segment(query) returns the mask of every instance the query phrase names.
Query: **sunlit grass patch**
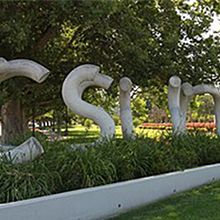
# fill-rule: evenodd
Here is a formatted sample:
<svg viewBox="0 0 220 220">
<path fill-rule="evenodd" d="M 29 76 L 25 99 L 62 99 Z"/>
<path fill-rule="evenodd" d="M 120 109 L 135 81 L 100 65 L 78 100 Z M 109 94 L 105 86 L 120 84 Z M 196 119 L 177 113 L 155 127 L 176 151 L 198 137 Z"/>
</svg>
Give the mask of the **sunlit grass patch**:
<svg viewBox="0 0 220 220">
<path fill-rule="evenodd" d="M 98 138 L 100 133 L 100 130 L 98 126 L 97 125 L 93 125 L 89 128 L 79 125 L 73 125 L 75 126 L 70 126 L 68 129 L 68 137 L 71 138 L 75 137 L 82 138 Z M 121 137 L 122 135 L 121 128 L 120 126 L 116 126 L 116 137 Z M 63 136 L 65 131 L 65 130 L 63 127 L 62 132 Z"/>
<path fill-rule="evenodd" d="M 148 138 L 159 138 L 163 135 L 171 134 L 171 130 L 169 129 L 154 129 L 144 128 L 138 127 L 134 129 L 136 130 L 135 131 L 136 135 L 140 135 Z"/>
<path fill-rule="evenodd" d="M 73 125 L 75 126 L 70 126 L 68 129 L 68 138 L 75 138 L 75 139 L 79 138 L 83 138 L 88 139 L 86 138 L 98 139 L 100 132 L 100 130 L 98 126 L 97 125 L 93 125 L 89 128 L 79 125 Z M 164 129 L 165 130 L 159 129 L 145 129 L 138 127 L 133 130 L 135 130 L 135 134 L 140 136 L 144 136 L 148 138 L 152 138 L 159 137 L 164 134 L 168 134 L 172 131 L 168 130 Z M 116 126 L 116 135 L 115 133 L 116 138 L 122 138 L 122 135 L 121 126 Z M 62 135 L 66 134 L 65 133 L 65 128 L 63 128 L 62 131 Z"/>
</svg>

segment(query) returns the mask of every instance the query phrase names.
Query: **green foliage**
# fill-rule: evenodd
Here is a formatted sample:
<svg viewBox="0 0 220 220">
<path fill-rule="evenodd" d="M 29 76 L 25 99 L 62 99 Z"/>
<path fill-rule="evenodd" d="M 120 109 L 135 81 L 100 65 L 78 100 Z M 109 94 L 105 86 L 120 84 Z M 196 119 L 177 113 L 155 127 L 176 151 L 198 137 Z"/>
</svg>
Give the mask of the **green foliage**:
<svg viewBox="0 0 220 220">
<path fill-rule="evenodd" d="M 219 47 L 217 35 L 204 38 L 202 36 L 208 32 L 214 11 L 219 12 L 216 2 L 198 1 L 191 6 L 184 0 L 172 1 L 168 0 L 158 1 L 140 1 L 114 0 L 109 1 L 14 1 L 2 2 L 0 15 L 1 19 L 0 47 L 1 55 L 7 59 L 24 58 L 32 59 L 45 65 L 52 71 L 48 81 L 41 85 L 33 85 L 32 80 L 16 79 L 4 84 L 9 93 L 9 87 L 19 88 L 15 85 L 20 85 L 20 89 L 27 84 L 25 91 L 19 91 L 19 98 L 28 97 L 40 105 L 46 101 L 55 106 L 58 102 L 63 104 L 60 98 L 60 91 L 63 80 L 70 70 L 83 63 L 93 63 L 101 66 L 102 70 L 115 78 L 117 83 L 122 76 L 128 75 L 136 85 L 153 87 L 156 85 L 163 86 L 171 75 L 180 75 L 182 79 L 194 83 L 218 80 L 219 60 Z M 28 105 L 30 101 L 24 100 Z"/>
<path fill-rule="evenodd" d="M 183 81 L 187 81 L 193 84 L 204 82 L 218 82 L 218 73 L 220 68 L 219 55 L 219 35 L 212 35 L 203 37 L 209 30 L 213 13 L 219 13 L 218 1 L 196 1 L 191 6 L 184 0 L 172 1 L 168 0 L 156 1 L 129 1 L 125 0 L 101 1 L 17 1 L 13 0 L 0 3 L 1 8 L 0 15 L 1 20 L 0 47 L 1 56 L 9 60 L 20 58 L 32 59 L 46 66 L 51 72 L 49 77 L 43 84 L 37 84 L 30 80 L 23 77 L 8 80 L 2 83 L 0 101 L 2 105 L 11 99 L 12 95 L 19 99 L 25 107 L 25 114 L 27 119 L 31 117 L 33 104 L 36 108 L 36 116 L 42 115 L 47 112 L 56 108 L 61 111 L 65 111 L 63 102 L 60 93 L 63 81 L 68 73 L 79 64 L 92 63 L 100 66 L 102 72 L 114 77 L 115 82 L 107 94 L 102 92 L 99 93 L 95 90 L 90 91 L 83 97 L 94 105 L 100 105 L 112 113 L 115 107 L 118 83 L 121 77 L 128 76 L 139 87 L 148 87 L 151 97 L 159 108 L 165 105 L 165 91 L 164 87 L 171 75 L 179 75 Z"/>
<path fill-rule="evenodd" d="M 214 104 L 213 99 L 211 95 L 205 94 L 207 95 L 198 95 L 191 101 L 189 110 L 188 114 L 189 116 L 188 120 L 190 121 L 209 122 L 214 122 Z"/>
<path fill-rule="evenodd" d="M 17 146 L 19 145 L 25 141 L 32 136 L 33 136 L 33 132 L 30 130 L 29 130 L 22 136 L 15 137 L 11 140 L 10 140 L 9 144 L 12 145 Z M 35 136 L 39 142 L 45 142 L 47 138 L 47 136 L 41 132 L 35 131 Z"/>
<path fill-rule="evenodd" d="M 142 121 L 145 121 L 147 118 L 148 109 L 147 108 L 145 99 L 136 96 L 136 97 L 133 98 L 131 102 L 131 108 L 133 117 L 138 118 Z"/>
<path fill-rule="evenodd" d="M 4 161 L 0 161 L 0 202 L 2 203 L 62 192 L 77 189 L 107 184 L 122 181 L 148 176 L 194 167 L 220 162 L 220 150 L 219 138 L 200 133 L 194 133 L 173 139 L 171 135 L 162 135 L 158 138 L 154 139 L 139 137 L 135 140 L 127 142 L 120 139 L 101 143 L 93 147 L 88 145 L 86 151 L 80 149 L 72 150 L 69 145 L 75 142 L 70 140 L 67 142 L 42 142 L 45 149 L 45 154 L 31 162 L 26 164 L 14 165 L 9 162 Z"/>
<path fill-rule="evenodd" d="M 27 164 L 20 166 L 15 166 L 10 163 L 6 163 L 1 161 L 0 164 L 0 168 L 1 172 L 0 177 L 0 187 L 2 190 L 0 194 L 0 198 L 1 202 L 8 202 L 40 196 L 47 195 L 51 193 L 50 191 L 54 186 L 53 178 L 51 173 L 49 173 L 48 169 L 38 162 L 37 168 L 35 162 L 32 164 Z"/>
<path fill-rule="evenodd" d="M 116 126 L 120 125 L 120 116 L 118 115 L 112 115 L 112 117 L 114 121 Z"/>
<path fill-rule="evenodd" d="M 133 123 L 134 127 L 137 127 L 143 123 L 144 122 L 137 117 L 133 117 Z"/>
<path fill-rule="evenodd" d="M 89 119 L 86 119 L 84 123 L 84 125 L 86 128 L 87 129 L 91 128 L 91 124 L 92 126 L 93 121 Z"/>
</svg>

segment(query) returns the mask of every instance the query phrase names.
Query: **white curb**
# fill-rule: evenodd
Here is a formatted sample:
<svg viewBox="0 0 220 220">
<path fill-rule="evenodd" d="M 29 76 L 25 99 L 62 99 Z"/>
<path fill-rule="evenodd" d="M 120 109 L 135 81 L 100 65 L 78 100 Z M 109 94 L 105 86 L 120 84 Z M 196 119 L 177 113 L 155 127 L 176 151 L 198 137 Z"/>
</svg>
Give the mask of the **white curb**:
<svg viewBox="0 0 220 220">
<path fill-rule="evenodd" d="M 175 193 L 183 191 L 220 179 L 220 164 L 216 164 L 197 168 L 190 169 L 183 171 L 170 173 L 128 181 L 103 186 L 79 190 L 53 195 L 42 197 L 0 205 L 0 219 L 5 220 L 85 220 L 104 219 L 130 209 L 162 199 Z"/>
</svg>

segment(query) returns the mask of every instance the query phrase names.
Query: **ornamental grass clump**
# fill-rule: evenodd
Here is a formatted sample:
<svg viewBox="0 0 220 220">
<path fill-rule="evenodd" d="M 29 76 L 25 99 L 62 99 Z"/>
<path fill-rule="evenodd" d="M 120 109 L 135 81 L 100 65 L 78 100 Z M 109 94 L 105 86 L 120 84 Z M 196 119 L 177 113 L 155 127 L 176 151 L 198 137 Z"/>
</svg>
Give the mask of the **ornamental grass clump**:
<svg viewBox="0 0 220 220">
<path fill-rule="evenodd" d="M 154 150 L 153 145 L 154 141 L 147 139 L 140 139 L 136 140 L 132 140 L 128 141 L 120 140 L 113 140 L 104 144 L 100 144 L 98 148 L 102 153 L 102 157 L 106 160 L 110 160 L 114 167 L 115 167 L 116 177 L 115 181 L 123 181 L 141 177 L 146 176 L 149 168 L 150 162 L 150 156 L 153 154 L 149 152 Z"/>
<path fill-rule="evenodd" d="M 51 190 L 54 185 L 53 178 L 47 168 L 40 165 L 35 166 L 36 162 L 33 162 L 33 164 L 13 165 L 13 163 L 0 161 L 0 203 L 20 200 L 47 195 L 51 194 Z"/>
<path fill-rule="evenodd" d="M 195 150 L 197 155 L 198 161 L 198 166 L 201 166 L 205 164 L 208 165 L 208 164 L 219 163 L 220 161 L 220 138 L 216 136 L 215 136 L 211 133 L 195 132 L 191 134 L 190 135 L 187 140 L 187 143 L 191 145 L 191 148 Z"/>
</svg>

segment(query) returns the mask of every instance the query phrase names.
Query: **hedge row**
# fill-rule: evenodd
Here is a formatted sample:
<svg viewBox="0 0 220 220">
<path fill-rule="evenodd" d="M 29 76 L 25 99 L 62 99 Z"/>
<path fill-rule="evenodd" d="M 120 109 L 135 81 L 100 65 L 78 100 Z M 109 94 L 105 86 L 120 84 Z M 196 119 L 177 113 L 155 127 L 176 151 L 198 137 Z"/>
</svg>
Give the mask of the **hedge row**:
<svg viewBox="0 0 220 220">
<path fill-rule="evenodd" d="M 86 151 L 80 150 L 72 150 L 70 147 L 71 142 L 67 143 L 53 143 L 47 142 L 43 143 L 45 150 L 45 154 L 31 162 L 25 164 L 13 165 L 10 161 L 6 162 L 0 161 L 0 202 L 2 203 L 57 193 L 88 187 L 101 185 L 159 174 L 209 164 L 220 162 L 220 140 L 216 137 L 198 133 L 194 133 L 177 138 L 172 138 L 172 136 L 162 136 L 158 139 L 154 139 L 139 137 L 132 141 L 114 140 L 91 147 Z"/>
</svg>

